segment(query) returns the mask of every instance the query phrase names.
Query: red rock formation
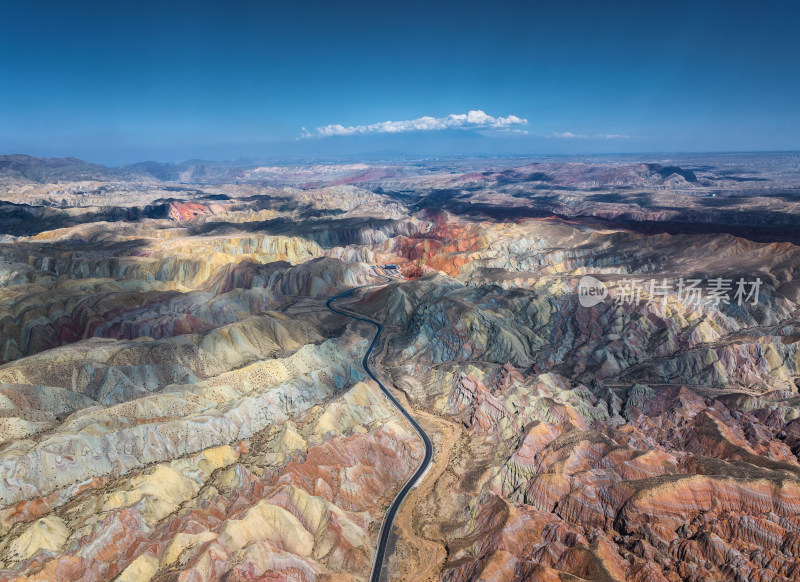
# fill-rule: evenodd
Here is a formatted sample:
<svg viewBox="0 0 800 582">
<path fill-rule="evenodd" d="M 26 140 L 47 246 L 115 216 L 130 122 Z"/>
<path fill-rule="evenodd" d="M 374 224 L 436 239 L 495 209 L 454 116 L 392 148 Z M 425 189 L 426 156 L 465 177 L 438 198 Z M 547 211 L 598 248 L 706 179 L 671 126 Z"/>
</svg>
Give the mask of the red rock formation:
<svg viewBox="0 0 800 582">
<path fill-rule="evenodd" d="M 196 217 L 212 215 L 222 210 L 222 207 L 219 205 L 180 201 L 176 201 L 169 204 L 168 217 L 177 222 L 190 222 L 196 220 Z"/>
</svg>

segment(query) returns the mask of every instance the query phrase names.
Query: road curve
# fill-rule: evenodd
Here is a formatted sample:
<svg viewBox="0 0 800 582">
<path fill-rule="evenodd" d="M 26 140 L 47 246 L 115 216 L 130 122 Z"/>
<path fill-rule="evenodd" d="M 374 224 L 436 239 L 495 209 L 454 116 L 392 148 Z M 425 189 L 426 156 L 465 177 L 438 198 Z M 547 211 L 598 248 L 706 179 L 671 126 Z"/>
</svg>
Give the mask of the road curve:
<svg viewBox="0 0 800 582">
<path fill-rule="evenodd" d="M 369 366 L 369 357 L 379 340 L 383 329 L 382 324 L 365 317 L 340 310 L 332 306 L 333 302 L 341 298 L 352 295 L 356 290 L 382 284 L 377 283 L 359 286 L 349 289 L 327 300 L 326 307 L 334 313 L 376 326 L 376 332 L 370 345 L 364 355 L 362 361 L 362 366 L 368 376 L 376 382 L 384 394 L 412 425 L 424 443 L 425 449 L 424 459 L 411 477 L 404 485 L 392 502 L 384 518 L 370 578 L 370 582 L 379 582 L 387 545 L 395 517 L 401 505 L 408 494 L 431 464 L 433 455 L 433 447 L 429 436 L 412 416 L 389 391 L 372 371 Z M 373 267 L 374 273 L 390 282 L 392 278 L 381 274 Z"/>
</svg>

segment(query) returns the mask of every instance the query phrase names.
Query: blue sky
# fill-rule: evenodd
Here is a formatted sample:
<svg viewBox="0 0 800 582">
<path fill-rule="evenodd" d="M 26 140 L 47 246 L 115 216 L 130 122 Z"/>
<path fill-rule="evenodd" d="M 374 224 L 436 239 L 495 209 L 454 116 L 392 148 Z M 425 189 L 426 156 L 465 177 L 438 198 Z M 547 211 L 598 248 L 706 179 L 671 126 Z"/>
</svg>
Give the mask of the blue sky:
<svg viewBox="0 0 800 582">
<path fill-rule="evenodd" d="M 214 1 L 172 2 L 9 2 L 2 0 L 0 13 L 0 152 L 56 156 L 70 155 L 111 165 L 142 160 L 218 159 L 363 154 L 388 151 L 428 154 L 519 154 L 800 149 L 800 8 L 788 1 L 751 2 L 705 1 L 659 3 L 600 1 L 533 1 L 271 2 Z M 462 120 L 494 119 L 486 124 Z"/>
</svg>

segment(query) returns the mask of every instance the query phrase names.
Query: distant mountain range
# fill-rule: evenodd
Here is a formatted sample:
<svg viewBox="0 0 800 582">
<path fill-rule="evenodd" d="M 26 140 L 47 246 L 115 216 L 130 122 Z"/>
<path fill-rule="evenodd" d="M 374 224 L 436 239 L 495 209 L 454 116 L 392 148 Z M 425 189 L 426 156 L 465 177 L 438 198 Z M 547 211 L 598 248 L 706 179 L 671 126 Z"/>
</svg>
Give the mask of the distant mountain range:
<svg viewBox="0 0 800 582">
<path fill-rule="evenodd" d="M 191 160 L 175 163 L 167 163 L 148 161 L 113 168 L 71 157 L 59 158 L 42 158 L 21 154 L 0 155 L 0 182 L 46 183 L 50 182 L 95 180 L 99 181 L 130 180 L 151 180 L 199 183 L 216 182 L 231 180 L 245 168 L 256 166 L 246 162 L 215 162 L 199 160 Z"/>
<path fill-rule="evenodd" d="M 149 176 L 162 181 L 168 181 L 194 183 L 202 183 L 232 181 L 241 176 L 243 168 L 254 167 L 258 164 L 246 161 L 232 162 L 225 162 L 201 160 L 188 160 L 182 162 L 172 163 L 166 162 L 147 161 L 121 166 L 122 169 L 141 175 Z"/>
<path fill-rule="evenodd" d="M 0 184 L 37 184 L 86 181 L 151 183 L 155 181 L 191 184 L 254 183 L 277 186 L 317 187 L 323 184 L 353 184 L 365 188 L 416 189 L 420 178 L 437 177 L 433 188 L 454 187 L 462 175 L 471 183 L 458 186 L 473 188 L 480 184 L 499 187 L 532 183 L 539 189 L 563 188 L 589 190 L 600 187 L 686 188 L 710 187 L 740 190 L 745 187 L 763 189 L 772 181 L 771 186 L 796 185 L 796 174 L 790 170 L 796 162 L 797 154 L 679 154 L 638 159 L 625 156 L 546 158 L 515 157 L 503 158 L 441 158 L 400 162 L 396 160 L 311 159 L 286 162 L 257 160 L 213 161 L 196 159 L 178 162 L 145 161 L 114 167 L 84 161 L 73 157 L 57 158 L 41 158 L 22 154 L 0 155 Z"/>
<path fill-rule="evenodd" d="M 109 168 L 100 164 L 90 163 L 73 157 L 59 158 L 42 158 L 21 154 L 0 155 L 0 180 L 39 183 L 59 181 L 105 180 L 137 178 L 136 173 L 123 169 Z"/>
</svg>

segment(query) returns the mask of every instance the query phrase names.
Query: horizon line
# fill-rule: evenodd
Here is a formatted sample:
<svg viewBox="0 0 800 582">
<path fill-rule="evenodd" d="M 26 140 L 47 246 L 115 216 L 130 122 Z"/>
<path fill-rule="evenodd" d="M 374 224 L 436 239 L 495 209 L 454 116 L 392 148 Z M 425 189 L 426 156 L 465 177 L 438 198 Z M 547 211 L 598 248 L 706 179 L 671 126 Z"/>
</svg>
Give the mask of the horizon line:
<svg viewBox="0 0 800 582">
<path fill-rule="evenodd" d="M 462 154 L 416 154 L 408 152 L 393 151 L 377 152 L 369 154 L 352 153 L 279 156 L 280 155 L 267 156 L 228 158 L 189 158 L 176 161 L 164 161 L 156 159 L 144 159 L 116 164 L 109 164 L 72 155 L 56 156 L 41 156 L 20 152 L 0 154 L 0 158 L 22 156 L 39 160 L 74 160 L 102 166 L 111 169 L 122 169 L 139 164 L 150 163 L 169 165 L 178 165 L 194 162 L 234 164 L 238 162 L 256 164 L 267 161 L 278 164 L 305 161 L 334 160 L 344 158 L 358 158 L 368 161 L 383 161 L 374 159 L 379 157 L 426 159 L 505 159 L 528 158 L 605 158 L 617 156 L 663 156 L 686 155 L 684 156 L 755 154 L 800 154 L 800 148 L 796 149 L 753 149 L 731 150 L 659 150 L 637 152 L 631 151 L 579 153 L 562 153 L 528 152 L 494 154 L 488 153 Z"/>
</svg>

